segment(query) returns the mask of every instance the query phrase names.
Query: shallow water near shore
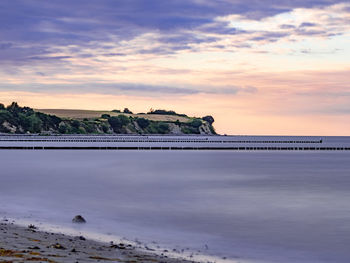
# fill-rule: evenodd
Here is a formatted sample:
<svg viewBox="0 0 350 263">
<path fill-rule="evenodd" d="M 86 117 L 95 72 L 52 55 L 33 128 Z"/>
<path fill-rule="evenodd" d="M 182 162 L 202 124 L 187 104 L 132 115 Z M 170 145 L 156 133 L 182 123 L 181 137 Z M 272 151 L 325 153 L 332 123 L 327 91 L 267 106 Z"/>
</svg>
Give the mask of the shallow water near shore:
<svg viewBox="0 0 350 263">
<path fill-rule="evenodd" d="M 243 262 L 350 262 L 350 228 L 350 152 L 254 152 L 182 151 L 178 152 L 162 151 L 19 151 L 1 150 L 0 216 L 36 221 L 74 229 L 79 232 L 100 234 L 107 242 L 109 237 L 125 237 L 130 240 L 138 239 L 155 247 L 175 248 L 179 251 L 189 249 L 191 253 L 216 256 L 223 261 L 236 260 Z M 74 226 L 70 219 L 81 213 L 89 222 L 85 225 Z"/>
</svg>

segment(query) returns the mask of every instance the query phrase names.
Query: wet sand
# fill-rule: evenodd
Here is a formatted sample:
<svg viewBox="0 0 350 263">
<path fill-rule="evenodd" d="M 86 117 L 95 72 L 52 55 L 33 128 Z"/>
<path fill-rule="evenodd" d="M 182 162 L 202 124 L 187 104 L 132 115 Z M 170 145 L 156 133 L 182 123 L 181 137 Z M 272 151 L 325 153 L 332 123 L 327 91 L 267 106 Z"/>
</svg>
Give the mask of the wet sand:
<svg viewBox="0 0 350 263">
<path fill-rule="evenodd" d="M 0 222 L 0 263 L 25 262 L 70 262 L 127 262 L 132 263 L 143 262 L 186 263 L 194 262 L 179 258 L 172 258 L 163 253 L 159 254 L 152 252 L 142 251 L 134 246 L 129 244 L 119 243 L 103 243 L 86 239 L 81 236 L 70 236 L 62 234 L 52 233 L 41 231 L 35 226 L 31 225 L 27 227 L 19 226 L 9 222 Z"/>
</svg>

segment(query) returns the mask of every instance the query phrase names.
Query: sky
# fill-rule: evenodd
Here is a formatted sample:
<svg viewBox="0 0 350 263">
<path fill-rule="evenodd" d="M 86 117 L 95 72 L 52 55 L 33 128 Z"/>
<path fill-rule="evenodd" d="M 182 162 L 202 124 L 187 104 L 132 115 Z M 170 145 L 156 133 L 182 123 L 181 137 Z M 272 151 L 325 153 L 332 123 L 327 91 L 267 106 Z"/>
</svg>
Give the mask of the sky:
<svg viewBox="0 0 350 263">
<path fill-rule="evenodd" d="M 20 105 L 36 108 L 54 108 L 107 110 L 128 108 L 136 112 L 148 112 L 150 108 L 171 110 L 197 117 L 212 115 L 215 119 L 214 127 L 221 134 L 260 135 L 350 135 L 350 2 L 340 0 L 116 0 L 0 0 L 0 102 L 6 104 L 16 100 Z"/>
</svg>

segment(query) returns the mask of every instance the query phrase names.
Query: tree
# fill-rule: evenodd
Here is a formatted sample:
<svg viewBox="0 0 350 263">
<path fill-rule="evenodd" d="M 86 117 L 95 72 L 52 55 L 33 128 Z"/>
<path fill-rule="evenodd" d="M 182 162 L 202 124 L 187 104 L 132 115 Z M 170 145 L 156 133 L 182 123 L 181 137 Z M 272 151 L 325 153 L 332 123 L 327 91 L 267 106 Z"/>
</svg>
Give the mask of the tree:
<svg viewBox="0 0 350 263">
<path fill-rule="evenodd" d="M 102 113 L 101 118 L 106 119 L 110 118 L 111 116 L 108 114 L 103 114 Z"/>
<path fill-rule="evenodd" d="M 129 118 L 124 115 L 120 115 L 118 116 L 113 116 L 109 118 L 108 117 L 108 121 L 111 126 L 115 132 L 120 132 L 121 128 L 126 125 L 130 122 Z"/>
<path fill-rule="evenodd" d="M 133 114 L 128 108 L 124 108 L 123 113 L 132 114 Z"/>
<path fill-rule="evenodd" d="M 87 133 L 95 133 L 96 131 L 94 125 L 88 122 L 84 123 L 84 128 Z"/>
<path fill-rule="evenodd" d="M 140 128 L 144 129 L 149 126 L 150 122 L 148 119 L 143 118 L 139 118 L 136 120 L 137 124 L 141 127 Z"/>
<path fill-rule="evenodd" d="M 73 128 L 79 129 L 80 125 L 80 122 L 77 120 L 73 120 L 72 124 L 71 124 Z"/>
<path fill-rule="evenodd" d="M 103 132 L 106 133 L 109 131 L 109 126 L 105 125 L 107 124 L 102 124 L 102 126 L 101 127 Z"/>
<path fill-rule="evenodd" d="M 11 121 L 9 120 L 13 119 L 13 117 L 10 112 L 9 112 L 5 110 L 0 110 L 0 124 L 1 124 L 6 121 Z"/>
<path fill-rule="evenodd" d="M 66 124 L 62 122 L 59 124 L 59 125 L 58 129 L 59 133 L 64 134 L 66 133 L 68 129 Z"/>
<path fill-rule="evenodd" d="M 191 126 L 195 128 L 199 128 L 202 124 L 202 121 L 199 119 L 194 119 L 190 124 Z"/>
<path fill-rule="evenodd" d="M 158 130 L 160 134 L 164 134 L 168 132 L 169 130 L 169 125 L 167 123 L 161 122 L 158 124 Z"/>
<path fill-rule="evenodd" d="M 42 129 L 42 122 L 40 118 L 39 119 L 36 115 L 32 115 L 28 117 L 27 117 L 29 124 L 29 132 L 34 133 L 40 133 Z"/>
<path fill-rule="evenodd" d="M 130 120 L 127 116 L 123 115 L 119 115 L 118 117 L 122 125 L 123 126 L 127 125 L 130 121 Z"/>
<path fill-rule="evenodd" d="M 26 115 L 22 113 L 19 113 L 18 116 L 18 124 L 22 127 L 25 132 L 29 131 L 31 130 L 32 122 L 32 121 L 29 116 Z"/>
<path fill-rule="evenodd" d="M 183 114 L 176 113 L 176 112 L 172 110 L 168 110 L 158 109 L 154 110 L 151 108 L 149 112 L 146 114 L 152 114 L 167 115 L 173 115 L 187 117 L 187 115 Z"/>
<path fill-rule="evenodd" d="M 211 125 L 214 123 L 214 118 L 211 116 L 209 115 L 202 118 L 202 119 L 207 122 Z"/>
<path fill-rule="evenodd" d="M 12 102 L 8 107 L 7 105 L 7 110 L 11 112 L 17 112 L 20 107 L 18 106 L 17 102 Z"/>
</svg>

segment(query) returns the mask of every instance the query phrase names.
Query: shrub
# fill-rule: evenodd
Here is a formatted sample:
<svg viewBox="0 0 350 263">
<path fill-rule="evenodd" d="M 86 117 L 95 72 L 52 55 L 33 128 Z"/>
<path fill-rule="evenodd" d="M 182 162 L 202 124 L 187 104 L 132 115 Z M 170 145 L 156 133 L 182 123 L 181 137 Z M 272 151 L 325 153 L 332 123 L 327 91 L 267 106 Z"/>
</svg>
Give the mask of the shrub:
<svg viewBox="0 0 350 263">
<path fill-rule="evenodd" d="M 61 124 L 60 122 L 58 129 L 59 133 L 63 134 L 67 133 L 68 129 L 66 124 L 62 122 Z"/>
<path fill-rule="evenodd" d="M 191 126 L 195 128 L 199 128 L 202 124 L 202 121 L 199 119 L 195 119 L 190 123 L 190 127 Z"/>
<path fill-rule="evenodd" d="M 140 128 L 144 129 L 149 126 L 150 122 L 148 119 L 142 118 L 137 118 L 136 123 L 137 121 L 137 123 L 140 127 Z"/>
<path fill-rule="evenodd" d="M 96 129 L 94 125 L 92 123 L 86 122 L 88 123 L 84 123 L 84 128 L 87 133 L 96 133 Z"/>
<path fill-rule="evenodd" d="M 103 114 L 102 113 L 101 118 L 106 119 L 110 118 L 111 116 L 108 114 Z"/>
<path fill-rule="evenodd" d="M 164 134 L 168 132 L 169 130 L 169 125 L 167 123 L 161 122 L 159 123 L 158 124 L 158 130 L 160 134 Z"/>
<path fill-rule="evenodd" d="M 28 117 L 27 118 L 29 125 L 29 127 L 28 131 L 32 133 L 40 133 L 42 128 L 42 122 L 40 118 L 39 119 L 36 115 L 32 115 Z"/>
<path fill-rule="evenodd" d="M 127 116 L 123 115 L 119 115 L 118 117 L 121 122 L 123 126 L 128 124 L 129 122 L 130 124 L 130 120 Z"/>
<path fill-rule="evenodd" d="M 214 118 L 211 116 L 209 115 L 202 118 L 202 119 L 207 122 L 211 125 L 214 123 Z"/>
<path fill-rule="evenodd" d="M 71 124 L 73 128 L 78 129 L 80 126 L 80 122 L 77 120 L 73 120 L 73 122 Z"/>
<path fill-rule="evenodd" d="M 213 126 L 211 125 L 210 124 L 209 128 L 212 134 L 217 134 Z"/>
<path fill-rule="evenodd" d="M 123 113 L 132 114 L 132 113 L 128 108 L 124 108 Z"/>
<path fill-rule="evenodd" d="M 19 111 L 19 107 L 17 103 L 18 102 L 12 102 L 8 107 L 7 105 L 7 110 L 11 112 L 15 112 Z"/>
<path fill-rule="evenodd" d="M 101 126 L 103 132 L 106 133 L 109 131 L 109 126 L 106 125 L 108 124 L 103 124 L 102 127 Z"/>
<path fill-rule="evenodd" d="M 7 112 L 9 111 L 4 110 L 0 110 L 0 123 L 1 125 L 4 121 L 8 121 L 11 120 L 12 116 L 11 113 Z"/>
<path fill-rule="evenodd" d="M 183 114 L 179 114 L 172 110 L 167 111 L 167 110 L 158 109 L 156 110 L 152 110 L 146 114 L 153 114 L 168 115 L 173 115 L 187 117 L 187 115 Z"/>
<path fill-rule="evenodd" d="M 127 125 L 130 121 L 130 119 L 124 115 L 120 115 L 118 116 L 113 116 L 109 118 L 108 117 L 108 121 L 112 128 L 115 132 L 121 132 L 123 126 Z"/>
<path fill-rule="evenodd" d="M 181 131 L 185 134 L 200 134 L 200 132 L 198 128 L 196 128 L 189 126 L 183 126 L 182 128 L 181 126 Z"/>
</svg>

